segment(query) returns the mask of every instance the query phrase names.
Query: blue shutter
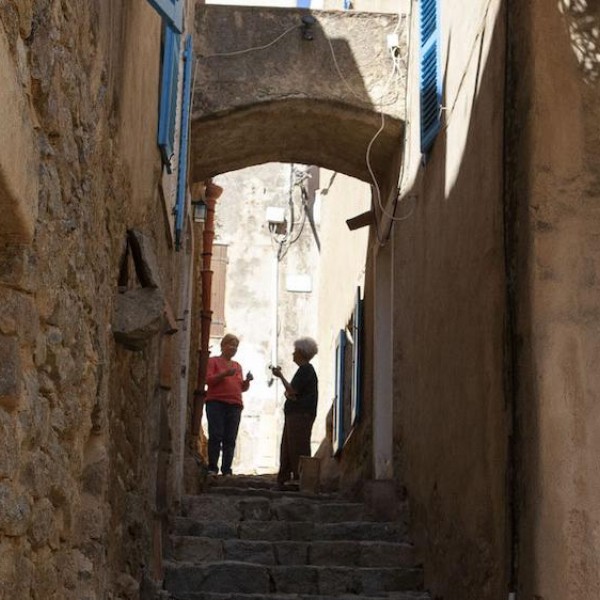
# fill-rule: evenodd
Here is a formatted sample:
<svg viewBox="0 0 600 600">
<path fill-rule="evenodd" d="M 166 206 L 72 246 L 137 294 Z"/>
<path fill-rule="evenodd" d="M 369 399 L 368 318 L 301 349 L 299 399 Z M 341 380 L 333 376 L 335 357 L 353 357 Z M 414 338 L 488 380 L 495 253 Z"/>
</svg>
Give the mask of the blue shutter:
<svg viewBox="0 0 600 600">
<path fill-rule="evenodd" d="M 183 0 L 148 0 L 155 10 L 160 14 L 164 21 L 172 27 L 179 33 L 183 33 Z"/>
<path fill-rule="evenodd" d="M 311 7 L 311 0 L 297 0 L 297 8 L 310 9 Z"/>
<path fill-rule="evenodd" d="M 176 117 L 178 82 L 180 43 L 180 35 L 168 23 L 165 27 L 161 80 L 159 116 L 158 137 L 158 144 L 165 164 L 169 173 L 173 172 L 172 160 L 174 152 L 175 129 Z"/>
<path fill-rule="evenodd" d="M 352 372 L 351 407 L 351 425 L 355 426 L 360 417 L 362 400 L 362 338 L 363 302 L 361 299 L 361 290 L 358 286 L 355 302 L 352 331 L 353 343 Z"/>
<path fill-rule="evenodd" d="M 439 0 L 421 0 L 420 5 L 420 109 L 421 135 L 421 151 L 424 155 L 430 150 L 437 135 L 440 130 L 440 112 L 442 92 L 441 87 L 439 23 Z"/>
<path fill-rule="evenodd" d="M 192 91 L 192 77 L 193 57 L 191 36 L 188 36 L 185 43 L 184 62 L 183 96 L 181 116 L 181 125 L 177 195 L 175 225 L 175 244 L 176 250 L 180 250 L 184 218 L 186 213 L 187 181 L 187 176 L 189 141 L 190 117 L 190 110 Z"/>
<path fill-rule="evenodd" d="M 333 410 L 333 423 L 332 442 L 334 455 L 338 455 L 341 450 L 344 442 L 344 416 L 343 412 L 344 402 L 345 355 L 346 339 L 346 335 L 344 330 L 340 330 L 336 346 L 335 371 L 335 396 Z"/>
</svg>

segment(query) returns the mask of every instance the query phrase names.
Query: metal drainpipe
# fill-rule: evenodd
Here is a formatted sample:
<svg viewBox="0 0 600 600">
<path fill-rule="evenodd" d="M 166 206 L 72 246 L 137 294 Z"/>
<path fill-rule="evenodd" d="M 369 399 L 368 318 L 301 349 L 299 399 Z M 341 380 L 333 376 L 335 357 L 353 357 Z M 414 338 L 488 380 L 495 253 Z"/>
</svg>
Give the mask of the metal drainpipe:
<svg viewBox="0 0 600 600">
<path fill-rule="evenodd" d="M 214 226 L 214 219 L 216 202 L 223 192 L 223 188 L 207 180 L 206 185 L 206 209 L 205 224 L 203 234 L 202 261 L 201 279 L 202 285 L 201 336 L 197 384 L 194 396 L 194 404 L 192 420 L 192 436 L 195 440 L 199 435 L 205 396 L 205 390 L 206 372 L 209 355 L 210 328 L 212 319 L 211 299 L 212 281 L 213 272 L 211 268 L 212 250 L 215 233 Z"/>
</svg>

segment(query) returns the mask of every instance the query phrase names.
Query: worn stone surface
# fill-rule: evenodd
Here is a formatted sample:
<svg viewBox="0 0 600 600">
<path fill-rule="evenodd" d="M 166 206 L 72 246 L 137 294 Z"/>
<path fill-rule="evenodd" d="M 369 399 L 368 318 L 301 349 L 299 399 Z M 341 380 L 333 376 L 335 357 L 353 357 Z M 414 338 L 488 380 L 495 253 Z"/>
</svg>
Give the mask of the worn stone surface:
<svg viewBox="0 0 600 600">
<path fill-rule="evenodd" d="M 133 250 L 136 267 L 141 272 L 137 275 L 143 280 L 140 283 L 145 287 L 161 288 L 161 284 L 160 269 L 154 248 L 154 242 L 143 232 L 136 229 L 131 229 L 128 233 L 130 244 L 134 245 Z"/>
<path fill-rule="evenodd" d="M 164 297 L 161 291 L 155 288 L 138 288 L 117 294 L 115 301 L 115 311 L 112 330 L 116 341 L 128 349 L 136 351 L 142 350 L 155 335 L 161 331 L 163 322 L 164 308 Z"/>
<path fill-rule="evenodd" d="M 183 313 L 178 295 L 186 252 L 173 256 L 169 231 L 174 176 L 161 177 L 161 163 L 156 138 L 162 20 L 146 0 L 135 0 L 126 6 L 117 0 L 95 3 L 25 0 L 0 1 L 0 140 L 0 374 L 0 599 L 71 600 L 136 597 L 141 565 L 154 569 L 150 530 L 156 494 L 156 466 L 153 449 L 159 445 L 161 412 L 153 394 L 157 381 L 159 346 L 158 336 L 146 345 L 142 359 L 116 345 L 111 328 L 121 258 L 128 229 L 135 229 L 143 240 L 145 267 L 153 282 L 164 284 L 164 299 Z M 163 419 L 172 441 L 181 436 L 179 377 L 175 377 Z M 179 484 L 171 462 L 164 482 L 169 503 L 177 496 Z M 180 355 L 173 356 L 173 370 L 179 374 Z M 169 450 L 183 452 L 174 440 Z M 162 324 L 164 303 L 158 313 Z"/>
<path fill-rule="evenodd" d="M 366 511 L 356 512 L 356 504 L 340 498 L 314 496 L 304 497 L 295 492 L 279 492 L 275 497 L 271 490 L 258 487 L 261 477 L 233 477 L 225 482 L 212 482 L 207 493 L 184 499 L 182 509 L 186 517 L 175 518 L 164 587 L 176 597 L 185 599 L 234 598 L 280 598 L 279 594 L 290 594 L 294 597 L 316 600 L 345 594 L 383 596 L 393 598 L 430 598 L 420 592 L 423 586 L 423 571 L 415 565 L 414 549 L 407 539 L 405 523 L 378 523 L 361 520 Z M 246 521 L 242 510 L 237 512 L 237 521 L 228 529 L 214 522 L 214 513 L 211 509 L 212 502 L 223 505 L 229 511 L 246 503 L 255 504 L 259 498 L 272 508 L 262 513 L 263 521 Z M 303 520 L 295 521 L 300 514 L 292 510 L 277 514 L 273 506 L 303 507 L 304 514 L 316 515 L 325 507 L 329 507 L 320 515 L 326 522 L 313 525 Z M 228 495 L 235 488 L 240 494 Z M 328 541 L 333 536 L 341 541 Z M 412 592 L 403 596 L 400 591 Z M 352 515 L 354 519 L 342 522 Z"/>
<path fill-rule="evenodd" d="M 38 181 L 34 174 L 37 168 L 37 149 L 28 99 L 21 89 L 22 82 L 18 72 L 19 64 L 12 60 L 11 43 L 24 53 L 23 38 L 12 38 L 0 27 L 0 70 L 3 74 L 3 84 L 0 89 L 0 120 L 3 124 L 3 143 L 0 148 L 0 210 L 2 214 L 0 221 L 0 239 L 10 240 L 14 242 L 29 243 L 33 238 L 37 209 Z M 31 7 L 28 2 L 23 2 L 23 7 L 28 6 L 29 10 L 22 9 L 21 30 L 29 31 L 31 19 L 27 14 L 31 12 Z"/>
<path fill-rule="evenodd" d="M 11 411 L 15 409 L 19 403 L 22 386 L 22 379 L 21 362 L 19 354 L 19 344 L 17 338 L 0 335 L 0 408 Z"/>
<path fill-rule="evenodd" d="M 311 11 L 316 20 L 313 41 L 304 41 L 300 29 L 302 12 L 298 10 L 242 7 L 198 6 L 196 13 L 196 52 L 199 62 L 193 106 L 192 165 L 195 180 L 248 166 L 274 161 L 321 165 L 367 181 L 371 181 L 364 159 L 366 147 L 381 123 L 379 112 L 381 105 L 386 115 L 386 125 L 373 149 L 373 165 L 380 174 L 388 168 L 400 140 L 405 102 L 402 82 L 406 76 L 405 59 L 406 54 L 405 29 L 399 25 L 399 54 L 400 72 L 396 81 L 387 87 L 392 67 L 386 36 L 396 30 L 399 17 L 395 15 Z M 265 49 L 226 56 L 217 55 L 266 45 L 288 30 L 281 40 Z M 211 139 L 210 145 L 200 141 Z"/>
</svg>

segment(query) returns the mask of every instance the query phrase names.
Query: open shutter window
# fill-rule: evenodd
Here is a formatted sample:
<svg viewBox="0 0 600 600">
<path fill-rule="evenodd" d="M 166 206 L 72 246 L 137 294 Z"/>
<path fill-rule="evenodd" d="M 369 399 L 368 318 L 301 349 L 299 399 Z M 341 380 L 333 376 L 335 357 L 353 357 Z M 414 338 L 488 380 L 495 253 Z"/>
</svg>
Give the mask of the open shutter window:
<svg viewBox="0 0 600 600">
<path fill-rule="evenodd" d="M 362 365 L 361 357 L 363 309 L 363 302 L 361 299 L 361 291 L 359 286 L 356 295 L 352 329 L 353 344 L 352 367 L 351 404 L 351 426 L 354 427 L 360 418 L 362 398 Z"/>
<path fill-rule="evenodd" d="M 169 173 L 173 172 L 172 162 L 174 151 L 178 86 L 180 43 L 180 35 L 168 23 L 165 28 L 161 77 L 158 140 L 158 144 L 165 164 Z"/>
<path fill-rule="evenodd" d="M 424 155 L 430 150 L 437 135 L 440 130 L 440 109 L 442 92 L 441 88 L 439 22 L 439 0 L 421 0 L 420 5 L 420 99 L 421 147 L 421 151 Z"/>
<path fill-rule="evenodd" d="M 343 412 L 344 402 L 345 360 L 346 335 L 344 330 L 340 330 L 336 346 L 335 371 L 335 396 L 333 410 L 333 422 L 332 443 L 334 455 L 338 455 L 341 450 L 344 442 L 344 416 Z"/>
<path fill-rule="evenodd" d="M 178 182 L 176 208 L 175 233 L 175 245 L 177 250 L 181 249 L 182 234 L 187 205 L 186 201 L 187 197 L 187 176 L 189 140 L 192 74 L 193 60 L 192 43 L 191 36 L 188 36 L 185 43 L 184 60 L 183 91 L 183 95 L 181 117 L 181 136 L 179 156 Z"/>
<path fill-rule="evenodd" d="M 179 33 L 183 33 L 183 0 L 148 0 L 153 7 L 161 16 L 166 23 L 170 25 Z"/>
</svg>

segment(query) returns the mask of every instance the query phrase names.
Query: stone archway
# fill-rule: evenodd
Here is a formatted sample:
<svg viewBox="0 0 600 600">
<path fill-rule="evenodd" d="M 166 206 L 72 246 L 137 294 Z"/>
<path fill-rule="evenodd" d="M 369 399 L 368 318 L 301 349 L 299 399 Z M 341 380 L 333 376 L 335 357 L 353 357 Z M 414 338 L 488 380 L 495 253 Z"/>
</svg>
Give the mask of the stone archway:
<svg viewBox="0 0 600 600">
<path fill-rule="evenodd" d="M 221 6 L 197 6 L 196 15 L 196 58 L 192 126 L 191 164 L 193 180 L 198 181 L 220 173 L 271 161 L 294 162 L 320 165 L 371 183 L 365 158 L 368 146 L 384 120 L 384 125 L 371 149 L 370 162 L 378 181 L 388 178 L 401 150 L 405 104 L 404 83 L 406 76 L 404 29 L 398 15 Z M 306 18 L 315 20 L 306 31 Z M 390 49 L 389 34 L 395 41 Z"/>
</svg>

